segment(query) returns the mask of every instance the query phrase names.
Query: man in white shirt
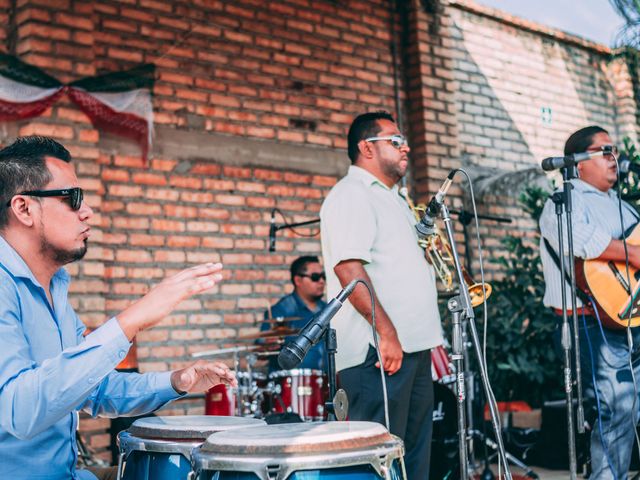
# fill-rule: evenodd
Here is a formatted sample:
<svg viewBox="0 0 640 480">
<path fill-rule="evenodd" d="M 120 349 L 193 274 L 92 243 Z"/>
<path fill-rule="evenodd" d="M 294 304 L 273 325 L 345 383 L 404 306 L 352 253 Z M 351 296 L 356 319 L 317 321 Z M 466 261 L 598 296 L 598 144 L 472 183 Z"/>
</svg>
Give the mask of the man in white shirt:
<svg viewBox="0 0 640 480">
<path fill-rule="evenodd" d="M 635 421 L 640 403 L 637 398 L 633 415 L 634 389 L 629 360 L 626 331 L 603 328 L 590 305 L 584 305 L 578 297 L 577 311 L 579 324 L 582 379 L 584 387 L 586 420 L 592 427 L 590 447 L 592 473 L 589 479 L 627 479 L 634 439 Z M 595 125 L 577 131 L 568 138 L 564 151 L 565 155 L 578 153 L 603 151 L 602 155 L 580 163 L 577 167 L 579 178 L 572 180 L 572 222 L 575 256 L 586 259 L 625 261 L 624 245 L 621 240 L 623 229 L 618 211 L 621 205 L 625 232 L 638 222 L 638 215 L 632 207 L 624 201 L 620 204 L 614 186 L 617 180 L 617 172 L 615 158 L 604 150 L 616 151 L 606 130 Z M 540 217 L 541 241 L 541 257 L 546 286 L 544 304 L 556 312 L 560 325 L 562 313 L 562 288 L 566 288 L 566 296 L 571 315 L 571 297 L 568 283 L 561 278 L 559 266 L 552 257 L 559 254 L 558 230 L 554 204 L 549 198 Z M 631 329 L 635 347 L 632 355 L 635 377 L 640 379 L 640 358 L 638 347 L 640 340 L 640 327 Z M 627 244 L 629 261 L 632 267 L 640 268 L 640 246 Z M 567 227 L 565 221 L 564 257 L 568 254 Z M 558 330 L 557 349 L 561 348 Z"/>
<path fill-rule="evenodd" d="M 323 256 L 327 270 L 328 296 L 333 297 L 353 279 L 366 280 L 374 293 L 376 326 L 389 397 L 390 431 L 405 440 L 408 479 L 428 479 L 433 401 L 430 349 L 441 344 L 442 340 L 434 271 L 425 258 L 424 251 L 418 246 L 414 215 L 398 191 L 397 183 L 405 175 L 408 164 L 409 147 L 390 114 L 383 111 L 361 114 L 353 121 L 348 134 L 348 151 L 352 164 L 347 175 L 335 185 L 325 200 L 320 213 Z M 337 332 L 338 348 L 336 363 L 341 387 L 345 389 L 349 398 L 349 419 L 354 420 L 369 420 L 384 423 L 383 394 L 372 332 L 372 312 L 369 291 L 360 283 L 331 323 Z"/>
</svg>

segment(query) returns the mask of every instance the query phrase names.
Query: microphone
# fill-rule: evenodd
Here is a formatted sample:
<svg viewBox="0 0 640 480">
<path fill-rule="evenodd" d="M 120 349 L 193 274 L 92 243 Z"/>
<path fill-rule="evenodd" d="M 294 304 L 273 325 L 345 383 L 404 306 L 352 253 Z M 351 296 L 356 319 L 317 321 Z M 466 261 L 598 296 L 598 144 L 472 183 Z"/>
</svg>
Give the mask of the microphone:
<svg viewBox="0 0 640 480">
<path fill-rule="evenodd" d="M 439 214 L 443 200 L 451 185 L 454 177 L 458 170 L 459 169 L 454 169 L 447 176 L 440 189 L 428 204 L 425 214 L 420 221 L 415 227 L 420 237 L 425 237 L 435 233 L 435 219 Z"/>
<path fill-rule="evenodd" d="M 575 166 L 580 162 L 588 160 L 593 157 L 605 154 L 611 154 L 612 149 L 612 145 L 605 145 L 598 150 L 590 152 L 585 152 L 567 155 L 563 157 L 550 157 L 546 158 L 541 162 L 541 166 L 544 171 L 551 171 L 557 169 Z"/>
<path fill-rule="evenodd" d="M 275 252 L 276 250 L 275 241 L 276 243 L 276 233 L 275 214 L 275 210 L 272 210 L 271 213 L 270 225 L 269 234 L 269 251 L 271 252 Z"/>
<path fill-rule="evenodd" d="M 342 289 L 340 293 L 333 299 L 317 314 L 311 318 L 295 339 L 287 343 L 280 352 L 278 356 L 278 363 L 282 369 L 289 370 L 297 367 L 304 359 L 311 347 L 320 341 L 332 318 L 342 306 L 347 297 L 351 294 L 359 280 L 355 279 Z"/>
</svg>

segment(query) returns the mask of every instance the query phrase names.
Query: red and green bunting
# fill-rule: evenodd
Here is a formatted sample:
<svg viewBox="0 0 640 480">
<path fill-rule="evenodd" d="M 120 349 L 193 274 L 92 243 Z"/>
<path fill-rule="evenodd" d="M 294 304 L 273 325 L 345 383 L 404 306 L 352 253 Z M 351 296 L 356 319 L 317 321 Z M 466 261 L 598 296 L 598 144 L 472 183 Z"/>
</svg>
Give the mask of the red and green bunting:
<svg viewBox="0 0 640 480">
<path fill-rule="evenodd" d="M 13 56 L 0 53 L 0 121 L 12 121 L 36 117 L 40 115 L 64 93 L 89 117 L 96 128 L 129 138 L 135 141 L 141 146 L 143 157 L 147 158 L 151 143 L 153 131 L 153 112 L 151 94 L 154 82 L 155 66 L 150 64 L 143 65 L 127 71 L 119 72 L 84 78 L 67 84 L 62 83 L 37 67 L 25 63 Z"/>
</svg>

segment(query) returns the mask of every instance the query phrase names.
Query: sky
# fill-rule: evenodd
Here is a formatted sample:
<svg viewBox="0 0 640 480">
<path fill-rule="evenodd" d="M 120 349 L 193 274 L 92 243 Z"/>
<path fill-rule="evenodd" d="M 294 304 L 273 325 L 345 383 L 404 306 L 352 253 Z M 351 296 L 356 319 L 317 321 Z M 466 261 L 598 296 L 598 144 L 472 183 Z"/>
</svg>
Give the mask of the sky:
<svg viewBox="0 0 640 480">
<path fill-rule="evenodd" d="M 476 0 L 477 3 L 502 10 L 514 15 L 565 31 L 611 47 L 616 34 L 624 22 L 611 5 L 608 0 Z"/>
</svg>

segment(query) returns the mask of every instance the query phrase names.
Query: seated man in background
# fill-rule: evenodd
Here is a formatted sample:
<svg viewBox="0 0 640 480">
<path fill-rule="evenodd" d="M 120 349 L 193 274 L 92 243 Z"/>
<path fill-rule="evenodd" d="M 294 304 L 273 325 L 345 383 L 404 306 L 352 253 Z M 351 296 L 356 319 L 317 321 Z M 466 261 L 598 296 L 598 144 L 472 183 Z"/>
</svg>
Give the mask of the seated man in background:
<svg viewBox="0 0 640 480">
<path fill-rule="evenodd" d="M 320 311 L 327 304 L 322 299 L 324 293 L 326 276 L 317 256 L 302 256 L 293 261 L 290 267 L 291 281 L 294 288 L 293 292 L 281 298 L 270 310 L 272 320 L 282 317 L 283 323 L 263 322 L 261 330 L 277 329 L 279 325 L 300 329 L 305 326 L 312 316 Z M 323 370 L 326 364 L 325 343 L 321 341 L 309 351 L 299 368 Z M 269 362 L 269 373 L 280 369 L 276 356 L 271 356 Z M 269 319 L 268 311 L 265 316 Z M 270 343 L 268 338 L 266 343 Z"/>
<path fill-rule="evenodd" d="M 222 279 L 221 264 L 206 264 L 192 267 L 170 276 L 154 287 L 143 297 L 85 337 L 85 328 L 68 301 L 69 275 L 62 267 L 83 257 L 86 253 L 93 211 L 83 200 L 83 195 L 68 151 L 54 140 L 43 137 L 22 137 L 0 151 L 0 352 L 0 468 L 3 478 L 20 479 L 79 479 L 113 478 L 114 469 L 76 470 L 77 446 L 75 437 L 80 409 L 94 416 L 138 415 L 152 411 L 189 392 L 201 392 L 221 382 L 236 386 L 235 376 L 223 363 L 199 361 L 188 367 L 169 372 L 139 374 L 115 372 L 115 368 L 125 356 L 136 333 L 157 324 L 183 300 L 211 289 Z"/>
</svg>

